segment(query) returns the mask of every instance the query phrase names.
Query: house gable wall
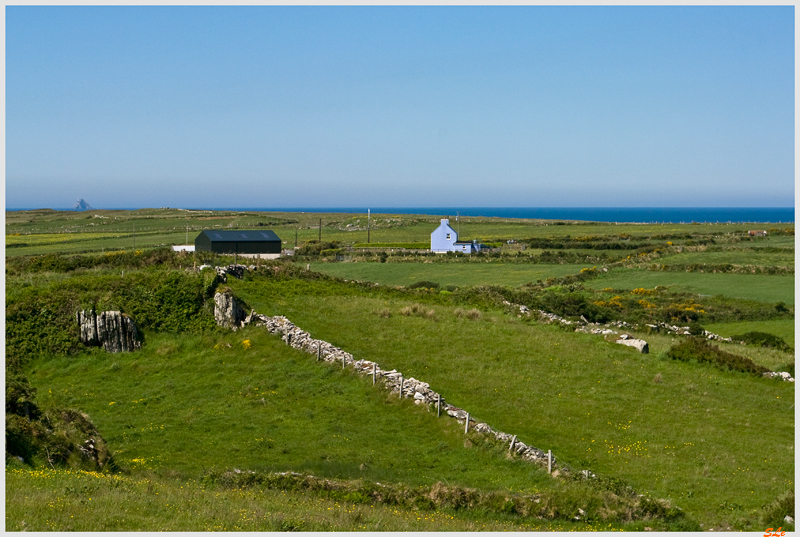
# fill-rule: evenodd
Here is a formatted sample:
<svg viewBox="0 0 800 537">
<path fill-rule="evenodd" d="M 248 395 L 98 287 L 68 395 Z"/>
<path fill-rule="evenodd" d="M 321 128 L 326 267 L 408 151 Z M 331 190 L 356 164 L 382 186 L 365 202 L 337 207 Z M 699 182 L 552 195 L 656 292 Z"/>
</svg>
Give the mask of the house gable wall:
<svg viewBox="0 0 800 537">
<path fill-rule="evenodd" d="M 431 252 L 442 253 L 450 251 L 457 251 L 457 249 L 454 245 L 458 238 L 458 236 L 455 230 L 449 226 L 449 219 L 442 219 L 439 227 L 431 233 Z"/>
</svg>

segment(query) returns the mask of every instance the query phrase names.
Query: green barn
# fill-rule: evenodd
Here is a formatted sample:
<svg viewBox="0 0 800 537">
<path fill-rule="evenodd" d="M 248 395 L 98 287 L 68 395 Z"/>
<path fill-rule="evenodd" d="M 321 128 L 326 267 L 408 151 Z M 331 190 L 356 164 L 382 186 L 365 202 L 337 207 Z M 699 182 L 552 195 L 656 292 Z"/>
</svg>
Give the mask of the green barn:
<svg viewBox="0 0 800 537">
<path fill-rule="evenodd" d="M 259 255 L 263 257 L 278 257 L 281 252 L 281 240 L 272 230 L 203 230 L 195 240 L 195 251 L 207 251 L 226 254 L 236 254 Z"/>
</svg>

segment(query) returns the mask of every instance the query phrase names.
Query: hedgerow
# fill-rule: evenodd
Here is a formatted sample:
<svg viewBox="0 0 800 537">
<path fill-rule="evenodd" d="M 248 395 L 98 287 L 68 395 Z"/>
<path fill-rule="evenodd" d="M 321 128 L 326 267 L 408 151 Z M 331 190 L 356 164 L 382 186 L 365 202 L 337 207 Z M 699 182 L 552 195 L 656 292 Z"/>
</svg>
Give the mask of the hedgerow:
<svg viewBox="0 0 800 537">
<path fill-rule="evenodd" d="M 215 326 L 213 318 L 213 305 L 210 299 L 216 274 L 194 273 L 164 269 L 147 269 L 119 274 L 82 274 L 69 279 L 39 286 L 7 289 L 6 304 L 6 368 L 15 369 L 39 354 L 71 354 L 80 348 L 76 314 L 79 310 L 93 309 L 97 311 L 118 310 L 131 316 L 139 329 L 145 330 L 178 332 L 183 331 L 195 332 L 211 329 Z"/>
</svg>

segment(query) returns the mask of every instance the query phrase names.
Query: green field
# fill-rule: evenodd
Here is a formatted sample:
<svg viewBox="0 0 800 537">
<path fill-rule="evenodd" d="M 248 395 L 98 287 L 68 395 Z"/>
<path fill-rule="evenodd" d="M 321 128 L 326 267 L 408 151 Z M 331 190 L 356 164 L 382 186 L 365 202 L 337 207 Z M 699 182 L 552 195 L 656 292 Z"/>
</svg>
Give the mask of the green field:
<svg viewBox="0 0 800 537">
<path fill-rule="evenodd" d="M 759 331 L 773 334 L 782 338 L 791 346 L 795 346 L 795 320 L 773 320 L 771 321 L 745 321 L 726 323 L 714 323 L 706 325 L 706 329 L 714 333 L 727 337 L 734 335 L 738 335 L 753 331 Z"/>
<path fill-rule="evenodd" d="M 491 313 L 477 322 L 456 318 L 449 309 L 436 307 L 435 320 L 398 315 L 401 304 L 388 303 L 393 315 L 386 320 L 375 313 L 387 305 L 383 299 L 323 296 L 297 283 L 288 288 L 256 281 L 236 283 L 235 290 L 257 310 L 269 314 L 284 314 L 317 337 L 331 341 L 361 358 L 370 359 L 430 383 L 480 418 L 504 431 L 513 431 L 537 447 L 553 450 L 572 464 L 585 466 L 629 480 L 637 490 L 672 499 L 695 518 L 719 522 L 730 517 L 719 507 L 726 499 L 741 504 L 745 512 L 757 508 L 757 503 L 791 484 L 793 468 L 792 386 L 755 379 L 742 374 L 722 373 L 695 365 L 665 361 L 605 342 L 598 336 L 571 334 Z M 721 427 L 709 427 L 709 417 L 720 423 L 737 423 L 737 437 L 733 438 Z M 444 333 L 458 334 L 459 345 L 452 346 L 440 336 Z M 763 451 L 764 435 L 771 436 L 772 447 Z M 667 381 L 652 382 L 658 373 Z"/>
<path fill-rule="evenodd" d="M 616 269 L 587 282 L 586 285 L 595 289 L 610 288 L 619 289 L 652 288 L 658 285 L 665 286 L 671 290 L 695 293 L 702 295 L 719 295 L 768 302 L 782 301 L 787 304 L 794 304 L 794 276 L 733 274 L 720 274 L 655 271 L 636 269 Z"/>
<path fill-rule="evenodd" d="M 190 244 L 203 229 L 243 229 L 264 227 L 275 231 L 287 249 L 293 247 L 297 236 L 299 246 L 308 240 L 338 241 L 348 245 L 367 242 L 367 217 L 362 214 L 334 213 L 305 213 L 163 209 L 67 211 L 45 210 L 31 211 L 6 211 L 6 236 L 13 236 L 13 241 L 31 243 L 31 247 L 16 247 L 6 250 L 8 256 L 63 252 L 95 251 L 112 248 L 129 249 L 133 247 L 133 234 L 135 230 L 137 248 L 186 243 L 187 227 Z M 604 235 L 640 237 L 673 234 L 685 235 L 714 233 L 744 236 L 750 228 L 769 228 L 777 224 L 649 224 L 570 222 L 558 222 L 534 219 L 516 219 L 481 217 L 462 217 L 457 226 L 461 239 L 489 242 L 542 237 L 579 237 Z M 373 214 L 369 241 L 379 243 L 429 243 L 431 233 L 445 215 L 407 215 Z M 770 236 L 745 243 L 749 245 L 787 245 L 786 237 Z M 63 234 L 69 236 L 60 244 L 53 244 L 50 237 L 37 237 L 43 234 Z M 82 238 L 77 234 L 103 234 L 107 238 Z M 794 224 L 781 224 L 780 228 L 794 229 Z"/>
<path fill-rule="evenodd" d="M 504 242 L 501 251 L 468 257 L 389 252 L 359 253 L 346 247 L 366 241 L 366 215 L 148 209 L 136 211 L 6 212 L 6 375 L 7 389 L 6 530 L 13 531 L 452 531 L 742 530 L 757 531 L 781 525 L 794 484 L 794 384 L 696 362 L 672 361 L 667 353 L 687 337 L 651 331 L 644 322 L 676 319 L 726 336 L 749 331 L 771 332 L 794 346 L 794 276 L 758 274 L 650 271 L 655 264 L 726 264 L 793 267 L 793 224 L 755 241 L 743 236 L 748 228 L 771 229 L 770 225 L 623 225 L 480 218 L 460 218 L 461 238 Z M 539 466 L 508 456 L 508 446 L 464 429 L 461 423 L 372 385 L 370 378 L 318 361 L 253 325 L 234 332 L 213 325 L 213 289 L 230 289 L 249 311 L 286 316 L 303 329 L 355 355 L 423 381 L 474 418 L 555 455 L 558 465 L 597 473 L 597 480 L 554 479 Z M 23 462 L 7 453 L 33 419 L 21 410 L 18 374 L 31 380 L 39 408 L 79 408 L 101 432 L 119 468 L 96 473 L 53 464 L 44 448 L 31 448 Z M 216 283 L 213 271 L 191 272 L 192 260 L 226 266 L 234 258 L 206 253 L 186 257 L 156 246 L 187 242 L 201 229 L 274 229 L 288 247 L 318 238 L 321 217 L 323 242 L 338 240 L 345 251 L 323 245 L 296 252 L 293 257 L 267 262 L 241 280 Z M 75 311 L 91 307 L 121 310 L 135 319 L 145 338 L 140 352 L 113 355 L 78 344 Z M 649 343 L 650 355 L 613 343 L 615 335 L 591 335 L 510 311 L 505 300 L 576 318 L 629 320 Z M 371 243 L 426 243 L 439 220 L 436 215 L 372 215 Z M 794 354 L 753 344 L 715 343 L 722 349 L 774 371 L 793 370 Z M 57 448 L 71 433 L 55 421 L 43 438 Z M 643 511 L 651 498 L 660 498 L 683 511 Z M 406 289 L 421 280 L 459 288 L 441 291 Z M 303 487 L 269 477 L 275 472 L 299 472 Z M 602 264 L 577 261 L 602 254 L 608 273 L 581 270 Z M 544 238 L 546 247 L 522 249 L 525 238 Z M 540 505 L 526 515 L 519 507 L 533 495 Z M 378 500 L 356 491 L 387 487 Z M 781 508 L 766 508 L 783 497 Z"/>
<path fill-rule="evenodd" d="M 500 263 L 390 263 L 323 263 L 318 262 L 310 264 L 312 270 L 347 279 L 375 282 L 385 285 L 396 285 L 407 286 L 420 281 L 434 281 L 442 286 L 451 285 L 461 286 L 486 284 L 516 286 L 550 277 L 577 273 L 587 265 L 506 264 Z"/>
<path fill-rule="evenodd" d="M 721 264 L 744 265 L 790 267 L 794 267 L 794 251 L 779 252 L 763 251 L 763 248 L 751 248 L 745 249 L 731 248 L 724 251 L 696 252 L 685 252 L 661 257 L 660 262 L 667 265 L 678 264 L 686 265 L 691 264 L 701 264 L 714 265 Z"/>
</svg>

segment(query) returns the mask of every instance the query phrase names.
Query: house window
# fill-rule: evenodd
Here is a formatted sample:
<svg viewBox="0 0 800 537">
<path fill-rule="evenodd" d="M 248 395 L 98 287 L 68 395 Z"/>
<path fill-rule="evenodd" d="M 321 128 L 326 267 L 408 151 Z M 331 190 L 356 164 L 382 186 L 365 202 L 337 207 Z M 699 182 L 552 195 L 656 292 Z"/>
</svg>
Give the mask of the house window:
<svg viewBox="0 0 800 537">
<path fill-rule="evenodd" d="M 448 240 L 452 239 L 451 238 L 451 234 L 449 233 L 447 233 L 446 238 Z"/>
</svg>

